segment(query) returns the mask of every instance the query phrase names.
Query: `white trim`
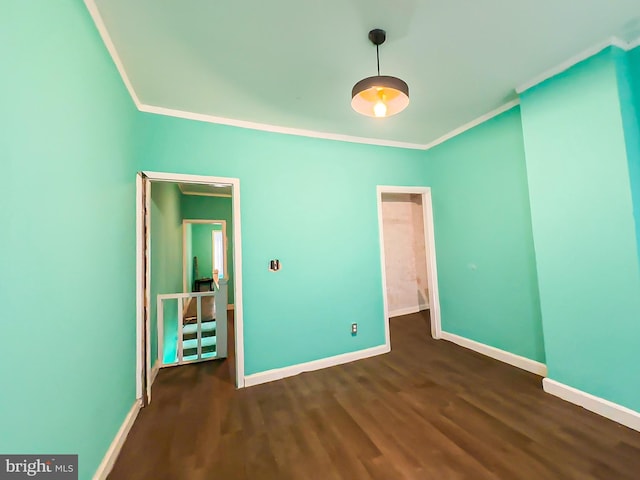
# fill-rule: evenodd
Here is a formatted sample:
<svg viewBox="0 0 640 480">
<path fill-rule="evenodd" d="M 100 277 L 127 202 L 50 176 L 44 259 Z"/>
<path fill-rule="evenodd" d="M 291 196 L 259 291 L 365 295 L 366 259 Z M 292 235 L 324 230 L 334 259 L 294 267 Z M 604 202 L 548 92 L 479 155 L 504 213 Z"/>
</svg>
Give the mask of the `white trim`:
<svg viewBox="0 0 640 480">
<path fill-rule="evenodd" d="M 160 361 L 157 357 L 152 368 L 151 372 L 151 376 L 150 383 L 152 387 L 160 368 Z"/>
<path fill-rule="evenodd" d="M 158 300 L 181 299 L 186 299 L 191 297 L 195 298 L 199 297 L 214 296 L 216 292 L 214 291 L 204 291 L 200 292 L 183 292 L 171 294 L 158 294 L 157 297 Z"/>
<path fill-rule="evenodd" d="M 437 268 L 436 255 L 436 248 L 434 228 L 433 209 L 431 193 L 431 189 L 429 187 L 423 195 L 423 222 L 425 233 L 425 245 L 427 261 L 427 278 L 432 338 L 439 339 L 442 333 L 441 322 L 441 316 L 439 298 L 439 292 Z"/>
<path fill-rule="evenodd" d="M 222 117 L 206 114 L 185 111 L 156 106 L 142 104 L 138 108 L 143 112 L 179 118 L 224 125 L 283 134 L 300 136 L 330 140 L 364 144 L 422 150 L 426 147 L 422 144 L 406 142 L 354 136 L 327 132 L 323 132 L 266 124 Z"/>
<path fill-rule="evenodd" d="M 141 103 L 126 72 L 123 62 L 120 58 L 96 4 L 94 0 L 83 0 L 107 49 L 122 79 L 125 86 L 138 110 L 140 111 Z"/>
<path fill-rule="evenodd" d="M 427 281 L 429 297 L 431 329 L 431 334 L 434 339 L 439 339 L 441 332 L 441 322 L 436 257 L 436 252 L 431 192 L 430 187 L 384 186 L 378 185 L 377 190 L 377 201 L 381 267 L 382 281 L 383 303 L 385 319 L 385 334 L 386 344 L 390 347 L 389 319 L 391 315 L 388 308 L 388 303 L 386 283 L 386 262 L 384 248 L 383 217 L 382 212 L 382 193 L 418 194 L 422 196 L 422 203 L 427 276 Z"/>
<path fill-rule="evenodd" d="M 614 46 L 624 50 L 627 51 L 630 49 L 630 42 L 628 42 L 615 36 L 614 36 L 610 38 L 610 46 Z"/>
<path fill-rule="evenodd" d="M 240 180 L 236 178 L 218 177 L 160 172 L 144 171 L 143 173 L 149 182 L 157 181 L 179 183 L 211 184 L 216 183 L 226 183 L 232 185 L 232 226 L 234 253 L 233 257 L 234 267 L 234 308 L 235 312 L 234 319 L 236 364 L 236 386 L 240 388 L 244 387 L 244 360 L 242 290 L 242 254 L 241 231 L 240 192 Z"/>
<path fill-rule="evenodd" d="M 184 183 L 203 184 L 208 185 L 212 183 L 222 183 L 224 182 L 229 183 L 233 180 L 239 180 L 225 177 L 204 176 L 200 175 L 171 173 L 150 171 L 142 171 L 151 181 L 161 181 L 175 183 Z"/>
<path fill-rule="evenodd" d="M 587 49 L 581 52 L 559 64 L 547 70 L 528 81 L 522 84 L 515 89 L 517 94 L 521 94 L 527 90 L 565 71 L 579 63 L 599 53 L 609 47 L 614 46 L 626 51 L 628 51 L 640 45 L 640 38 L 627 42 L 619 38 L 614 36 Z"/>
<path fill-rule="evenodd" d="M 131 409 L 125 418 L 121 426 L 108 449 L 93 477 L 93 480 L 106 480 L 114 465 L 125 441 L 129 432 L 131 429 L 140 410 L 140 402 L 136 400 Z"/>
<path fill-rule="evenodd" d="M 527 90 L 569 69 L 575 65 L 597 54 L 612 45 L 614 39 L 610 38 L 579 53 L 559 64 L 545 71 L 515 88 L 517 94 L 521 94 Z"/>
<path fill-rule="evenodd" d="M 156 296 L 156 319 L 157 347 L 157 356 L 156 360 L 162 367 L 164 359 L 164 311 L 162 299 Z M 178 304 L 178 308 L 180 307 Z"/>
<path fill-rule="evenodd" d="M 144 263 L 144 284 L 148 287 L 144 291 L 143 319 L 145 327 L 145 344 L 146 356 L 145 360 L 146 398 L 147 403 L 151 403 L 151 382 L 150 384 L 152 363 L 151 354 L 151 255 L 151 182 L 146 178 L 142 178 L 145 185 L 144 192 L 144 221 L 145 228 L 143 228 L 144 242 L 144 250 L 146 257 Z"/>
<path fill-rule="evenodd" d="M 637 431 L 640 431 L 640 412 L 628 408 L 569 386 L 548 378 L 543 378 L 543 390 L 548 393 L 569 402 L 582 407 L 590 411 Z"/>
<path fill-rule="evenodd" d="M 383 300 L 384 325 L 385 331 L 385 346 L 390 349 L 391 345 L 390 340 L 390 326 L 389 322 L 390 314 L 388 304 L 386 281 L 386 263 L 384 247 L 383 218 L 382 205 L 382 196 L 381 187 L 378 186 L 376 196 L 378 220 L 379 240 L 380 257 Z"/>
<path fill-rule="evenodd" d="M 433 141 L 423 146 L 423 150 L 428 150 L 449 140 L 483 123 L 488 121 L 497 116 L 519 105 L 521 103 L 519 98 L 506 103 L 503 105 L 469 122 L 453 130 Z"/>
<path fill-rule="evenodd" d="M 195 193 L 191 192 L 187 193 L 181 191 L 181 195 L 194 196 L 217 197 L 220 198 L 232 198 L 232 195 L 226 194 L 205 193 Z"/>
<path fill-rule="evenodd" d="M 297 375 L 304 372 L 308 372 L 339 365 L 387 353 L 391 350 L 388 345 L 381 345 L 379 346 L 338 355 L 295 365 L 266 371 L 246 376 L 244 380 L 246 387 L 253 386 Z"/>
<path fill-rule="evenodd" d="M 640 47 L 640 37 L 637 38 L 628 42 L 626 50 L 629 51 L 634 49 L 638 47 Z"/>
<path fill-rule="evenodd" d="M 143 178 L 141 173 L 136 174 L 136 203 L 135 207 L 136 215 L 136 379 L 136 398 L 141 400 L 142 396 L 143 363 L 144 365 L 142 342 L 144 310 L 144 291 L 143 287 L 144 275 L 143 267 L 144 245 L 143 235 L 144 221 L 142 205 L 142 200 Z"/>
<path fill-rule="evenodd" d="M 236 384 L 237 388 L 242 388 L 245 386 L 244 365 L 243 306 L 242 271 L 242 248 L 240 194 L 240 179 L 233 179 L 232 196 L 232 230 L 234 250 L 233 251 L 234 279 L 234 319 L 236 374 Z"/>
<path fill-rule="evenodd" d="M 546 376 L 547 372 L 547 368 L 545 364 L 487 345 L 470 339 L 446 332 L 441 332 L 441 338 L 463 347 L 477 352 L 500 361 L 541 376 Z"/>
</svg>

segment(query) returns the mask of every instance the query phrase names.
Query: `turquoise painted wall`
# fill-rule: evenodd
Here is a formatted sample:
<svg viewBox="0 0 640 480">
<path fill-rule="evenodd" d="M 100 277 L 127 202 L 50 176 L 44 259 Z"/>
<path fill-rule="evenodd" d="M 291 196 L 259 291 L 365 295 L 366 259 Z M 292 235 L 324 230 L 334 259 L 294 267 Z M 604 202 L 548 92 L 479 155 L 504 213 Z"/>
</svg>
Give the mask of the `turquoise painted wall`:
<svg viewBox="0 0 640 480">
<path fill-rule="evenodd" d="M 240 178 L 243 261 L 245 358 L 247 374 L 309 361 L 384 344 L 384 322 L 376 198 L 376 184 L 415 185 L 425 184 L 424 152 L 282 135 L 146 114 L 142 114 L 142 127 L 138 132 L 140 169 Z M 280 259 L 283 269 L 277 273 L 268 271 L 268 261 L 274 258 Z M 359 322 L 359 334 L 351 337 L 350 326 L 352 322 Z M 337 235 L 326 235 L 328 225 L 332 225 Z"/>
<path fill-rule="evenodd" d="M 443 330 L 541 362 L 545 361 L 531 225 L 520 111 L 517 107 L 426 152 L 429 182 L 432 187 L 440 303 Z"/>
<path fill-rule="evenodd" d="M 58 453 L 79 454 L 79 479 L 91 479 L 135 399 L 135 162 L 133 158 L 133 138 L 137 113 L 83 3 L 77 0 L 43 1 L 3 0 L 0 18 L 0 55 L 2 59 L 0 123 L 0 168 L 2 180 L 0 219 L 3 229 L 0 239 L 0 303 L 2 307 L 0 363 L 0 453 Z"/>
<path fill-rule="evenodd" d="M 609 49 L 522 94 L 522 114 L 531 205 L 534 242 L 536 251 L 546 356 L 550 378 L 633 409 L 640 410 L 640 321 L 640 278 L 629 170 L 620 102 L 616 51 Z"/>
<path fill-rule="evenodd" d="M 151 182 L 151 325 L 151 350 L 153 362 L 157 356 L 157 295 L 182 292 L 183 288 L 182 252 L 182 223 L 180 207 L 180 192 L 176 184 L 160 182 Z M 163 329 L 164 348 L 163 355 L 165 363 L 172 363 L 175 358 L 177 335 L 177 312 L 178 304 L 177 300 L 165 301 Z"/>
<path fill-rule="evenodd" d="M 192 227 L 192 255 L 198 257 L 198 268 L 199 278 L 212 278 L 212 233 L 214 229 L 214 225 L 210 224 L 194 224 Z"/>
<path fill-rule="evenodd" d="M 612 55 L 616 63 L 616 68 L 620 101 L 620 107 L 622 116 L 627 157 L 632 195 L 637 248 L 640 255 L 640 128 L 638 115 L 640 114 L 640 67 L 640 47 L 631 52 L 626 52 L 615 47 L 612 51 Z"/>
<path fill-rule="evenodd" d="M 233 257 L 234 253 L 233 242 L 232 198 L 182 195 L 181 200 L 181 208 L 183 219 L 200 219 L 223 220 L 226 222 L 227 240 L 227 273 L 229 282 L 228 285 L 228 300 L 229 304 L 234 304 L 234 270 Z"/>
<path fill-rule="evenodd" d="M 635 96 L 634 102 L 635 100 L 636 109 L 640 111 L 640 46 L 627 53 L 629 59 L 632 81 L 632 88 L 634 92 Z"/>
</svg>

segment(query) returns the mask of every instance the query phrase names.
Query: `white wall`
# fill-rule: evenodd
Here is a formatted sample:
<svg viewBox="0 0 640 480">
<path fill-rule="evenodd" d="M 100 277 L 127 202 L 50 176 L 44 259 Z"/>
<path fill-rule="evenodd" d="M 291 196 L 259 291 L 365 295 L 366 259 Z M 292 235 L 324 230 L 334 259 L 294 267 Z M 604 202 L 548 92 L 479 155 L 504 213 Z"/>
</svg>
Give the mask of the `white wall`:
<svg viewBox="0 0 640 480">
<path fill-rule="evenodd" d="M 382 208 L 387 294 L 390 317 L 419 311 L 428 308 L 428 292 L 422 200 L 420 195 L 414 194 L 389 194 L 385 193 L 382 197 Z"/>
</svg>

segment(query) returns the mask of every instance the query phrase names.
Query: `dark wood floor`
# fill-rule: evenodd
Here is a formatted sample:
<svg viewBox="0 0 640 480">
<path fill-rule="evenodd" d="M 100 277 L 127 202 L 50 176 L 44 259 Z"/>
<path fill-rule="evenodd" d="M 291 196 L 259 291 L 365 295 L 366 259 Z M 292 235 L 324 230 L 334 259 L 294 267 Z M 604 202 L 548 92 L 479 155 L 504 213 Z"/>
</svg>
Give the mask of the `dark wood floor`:
<svg viewBox="0 0 640 480">
<path fill-rule="evenodd" d="M 237 391 L 232 384 L 233 361 L 211 362 L 161 370 L 153 389 L 153 403 L 140 413 L 109 479 L 159 479 L 214 479 L 227 480 L 292 479 L 344 480 L 447 479 L 640 479 L 640 434 L 542 392 L 541 378 L 444 341 L 430 340 L 427 319 L 418 314 L 391 320 L 392 353 Z"/>
</svg>

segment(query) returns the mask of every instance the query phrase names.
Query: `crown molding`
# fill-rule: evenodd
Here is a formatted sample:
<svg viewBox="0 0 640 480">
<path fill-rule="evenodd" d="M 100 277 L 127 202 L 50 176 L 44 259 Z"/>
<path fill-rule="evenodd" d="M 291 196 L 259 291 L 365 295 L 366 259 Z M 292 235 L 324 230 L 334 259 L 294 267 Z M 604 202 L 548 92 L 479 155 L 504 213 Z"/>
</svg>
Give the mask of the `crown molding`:
<svg viewBox="0 0 640 480">
<path fill-rule="evenodd" d="M 599 53 L 608 47 L 615 46 L 627 52 L 640 45 L 640 38 L 628 42 L 619 38 L 614 36 L 587 49 L 559 64 L 547 70 L 528 81 L 522 84 L 515 89 L 519 95 L 533 87 L 569 69 L 579 63 Z"/>
<path fill-rule="evenodd" d="M 521 103 L 519 98 L 511 101 L 455 129 L 435 140 L 425 145 L 423 150 L 429 150 L 483 123 L 517 106 Z"/>
<path fill-rule="evenodd" d="M 637 38 L 629 42 L 627 46 L 627 51 L 633 50 L 634 49 L 638 47 L 640 47 L 640 37 Z"/>
<path fill-rule="evenodd" d="M 94 0 L 83 0 L 106 47 L 134 103 L 139 110 L 141 103 L 137 94 L 127 74 L 123 63 L 120 58 L 113 42 L 110 36 L 96 4 Z"/>
<path fill-rule="evenodd" d="M 422 144 L 355 136 L 287 127 L 247 121 L 216 116 L 161 107 L 142 104 L 138 109 L 143 112 L 210 123 L 227 125 L 236 127 L 284 134 L 355 143 L 403 148 L 408 149 L 416 149 L 423 150 L 426 146 Z"/>
<path fill-rule="evenodd" d="M 630 49 L 630 42 L 624 40 L 619 38 L 619 37 L 614 36 L 609 39 L 610 45 L 608 46 L 614 46 L 624 50 L 627 51 Z"/>
<path fill-rule="evenodd" d="M 521 94 L 527 90 L 569 69 L 575 65 L 597 54 L 606 48 L 614 44 L 614 38 L 611 38 L 606 41 L 602 42 L 587 49 L 559 64 L 545 71 L 519 86 L 515 89 L 517 94 Z"/>
</svg>

